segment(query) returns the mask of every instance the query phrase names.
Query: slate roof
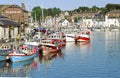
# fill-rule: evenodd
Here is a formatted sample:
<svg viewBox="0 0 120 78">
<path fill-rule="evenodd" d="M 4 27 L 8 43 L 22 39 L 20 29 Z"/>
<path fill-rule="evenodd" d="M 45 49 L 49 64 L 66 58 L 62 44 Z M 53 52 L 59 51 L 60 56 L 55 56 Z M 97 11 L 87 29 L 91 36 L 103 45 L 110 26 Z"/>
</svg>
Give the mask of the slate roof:
<svg viewBox="0 0 120 78">
<path fill-rule="evenodd" d="M 13 26 L 17 27 L 21 25 L 20 24 L 11 20 L 7 19 L 8 18 L 2 15 L 0 15 L 0 26 L 9 27 L 9 26 Z"/>
<path fill-rule="evenodd" d="M 0 19 L 3 18 L 8 18 L 0 14 Z"/>
</svg>

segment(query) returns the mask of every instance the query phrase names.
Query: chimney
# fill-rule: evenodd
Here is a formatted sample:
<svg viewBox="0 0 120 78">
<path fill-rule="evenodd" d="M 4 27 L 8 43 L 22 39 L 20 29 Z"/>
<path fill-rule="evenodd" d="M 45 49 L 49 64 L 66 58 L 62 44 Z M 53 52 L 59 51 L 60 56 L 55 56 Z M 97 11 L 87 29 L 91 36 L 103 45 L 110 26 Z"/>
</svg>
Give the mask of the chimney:
<svg viewBox="0 0 120 78">
<path fill-rule="evenodd" d="M 23 3 L 21 5 L 23 10 L 24 8 L 25 10 L 25 4 Z"/>
</svg>

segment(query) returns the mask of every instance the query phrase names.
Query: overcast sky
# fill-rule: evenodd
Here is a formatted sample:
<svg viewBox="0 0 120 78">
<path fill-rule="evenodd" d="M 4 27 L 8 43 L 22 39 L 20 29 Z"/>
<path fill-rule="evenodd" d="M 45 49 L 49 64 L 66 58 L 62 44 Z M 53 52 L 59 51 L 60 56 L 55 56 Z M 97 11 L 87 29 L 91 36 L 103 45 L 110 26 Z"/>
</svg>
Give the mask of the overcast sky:
<svg viewBox="0 0 120 78">
<path fill-rule="evenodd" d="M 95 5 L 99 7 L 105 7 L 105 5 L 109 3 L 116 4 L 120 4 L 120 0 L 0 0 L 0 4 L 16 4 L 20 6 L 21 6 L 21 3 L 24 2 L 26 6 L 27 10 L 29 10 L 30 11 L 33 7 L 38 6 L 42 6 L 44 8 L 54 8 L 52 7 L 60 8 L 62 10 L 72 10 L 81 6 L 84 6 L 91 7 Z"/>
</svg>

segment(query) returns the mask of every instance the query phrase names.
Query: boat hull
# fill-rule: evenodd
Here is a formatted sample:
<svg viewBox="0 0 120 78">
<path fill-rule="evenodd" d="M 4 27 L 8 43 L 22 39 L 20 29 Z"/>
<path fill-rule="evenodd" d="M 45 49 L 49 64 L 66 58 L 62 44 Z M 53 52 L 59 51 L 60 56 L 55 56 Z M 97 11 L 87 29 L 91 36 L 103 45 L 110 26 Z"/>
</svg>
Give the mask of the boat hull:
<svg viewBox="0 0 120 78">
<path fill-rule="evenodd" d="M 90 38 L 80 38 L 76 40 L 79 42 L 90 41 Z"/>
<path fill-rule="evenodd" d="M 7 60 L 6 56 L 0 56 L 0 61 L 4 61 Z"/>
<path fill-rule="evenodd" d="M 9 56 L 11 62 L 18 62 L 28 60 L 34 58 L 35 54 L 31 55 L 21 56 Z"/>
<path fill-rule="evenodd" d="M 79 35 L 77 38 L 77 41 L 82 42 L 86 41 L 90 41 L 90 36 L 86 34 L 81 34 L 83 35 Z"/>
<path fill-rule="evenodd" d="M 74 42 L 75 40 L 75 34 L 66 34 L 66 42 Z"/>
</svg>

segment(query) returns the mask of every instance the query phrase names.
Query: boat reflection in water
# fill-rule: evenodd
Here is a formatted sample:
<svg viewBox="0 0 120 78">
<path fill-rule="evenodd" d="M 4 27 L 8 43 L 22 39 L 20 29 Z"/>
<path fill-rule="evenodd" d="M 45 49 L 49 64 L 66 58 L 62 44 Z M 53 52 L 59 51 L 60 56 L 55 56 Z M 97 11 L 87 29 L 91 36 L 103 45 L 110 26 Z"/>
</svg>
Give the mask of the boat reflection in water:
<svg viewBox="0 0 120 78">
<path fill-rule="evenodd" d="M 56 51 L 58 52 L 52 52 L 48 53 L 45 55 L 41 53 L 39 53 L 39 59 L 40 63 L 45 63 L 45 64 L 50 62 L 54 59 L 58 57 L 63 58 L 64 58 L 64 56 L 62 52 L 60 51 Z"/>
<path fill-rule="evenodd" d="M 77 42 L 74 44 L 79 45 L 86 45 L 90 44 L 90 41 L 84 41 L 82 42 Z"/>
<path fill-rule="evenodd" d="M 91 47 L 90 41 L 85 41 L 87 42 L 79 42 L 75 43 L 75 45 L 80 47 L 80 49 L 84 49 L 84 50 Z"/>
<path fill-rule="evenodd" d="M 1 61 L 0 64 L 0 69 L 6 66 L 6 61 Z"/>
<path fill-rule="evenodd" d="M 30 60 L 18 62 L 13 63 L 9 62 L 4 61 L 6 62 L 4 63 L 5 62 L 1 63 L 0 62 L 0 66 L 3 66 L 1 67 L 0 68 L 0 77 L 29 77 L 31 76 L 27 73 L 30 73 L 33 69 L 33 67 L 34 59 L 30 59 Z M 1 65 L 2 64 L 4 65 Z"/>
<path fill-rule="evenodd" d="M 29 65 L 34 62 L 34 59 L 28 59 L 30 60 L 17 62 L 11 63 L 10 62 L 10 67 L 13 68 L 18 68 L 23 67 Z"/>
<path fill-rule="evenodd" d="M 7 62 L 5 61 L 1 61 L 0 64 L 0 77 L 6 77 L 4 73 L 8 72 L 6 70 L 8 69 L 7 64 Z"/>
</svg>

